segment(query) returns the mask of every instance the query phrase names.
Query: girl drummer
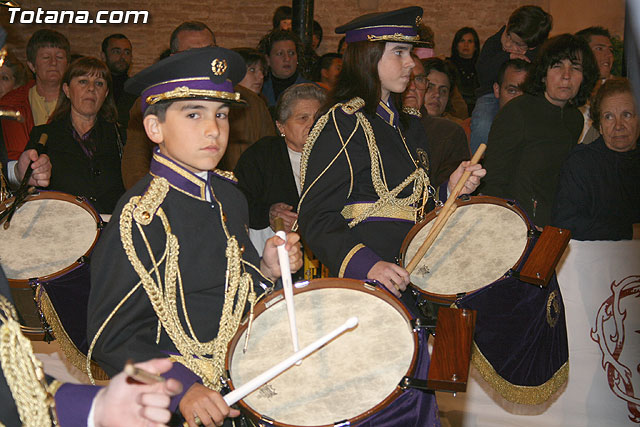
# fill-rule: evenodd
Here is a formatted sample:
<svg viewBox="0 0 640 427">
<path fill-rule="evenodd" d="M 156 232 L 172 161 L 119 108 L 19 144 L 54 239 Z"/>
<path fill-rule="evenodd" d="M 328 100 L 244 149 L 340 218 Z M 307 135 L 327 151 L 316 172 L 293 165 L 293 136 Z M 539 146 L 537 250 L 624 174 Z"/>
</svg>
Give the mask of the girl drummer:
<svg viewBox="0 0 640 427">
<path fill-rule="evenodd" d="M 344 55 L 341 75 L 323 116 L 314 125 L 304 149 L 301 164 L 302 191 L 298 218 L 301 234 L 315 254 L 336 276 L 379 281 L 399 298 L 409 282 L 409 272 L 394 263 L 405 236 L 424 211 L 429 198 L 446 198 L 466 169 L 473 171 L 464 188 L 463 193 L 473 192 L 486 172 L 480 165 L 469 166 L 469 162 L 463 162 L 437 191 L 430 187 L 427 137 L 417 117 L 401 110 L 400 95 L 409 83 L 414 62 L 410 55 L 412 45 L 420 44 L 416 29 L 423 11 L 418 6 L 398 10 L 362 16 L 336 29 L 336 33 L 346 33 L 347 49 Z"/>
</svg>

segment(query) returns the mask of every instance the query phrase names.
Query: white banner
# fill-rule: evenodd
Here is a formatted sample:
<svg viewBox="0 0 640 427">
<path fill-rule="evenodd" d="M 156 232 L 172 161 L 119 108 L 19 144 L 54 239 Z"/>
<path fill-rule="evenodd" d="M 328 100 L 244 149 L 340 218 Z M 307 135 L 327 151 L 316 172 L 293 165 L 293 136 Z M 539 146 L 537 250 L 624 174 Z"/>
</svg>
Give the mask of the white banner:
<svg viewBox="0 0 640 427">
<path fill-rule="evenodd" d="M 443 426 L 542 426 L 546 427 L 587 426 L 640 426 L 640 241 L 600 242 L 581 242 L 572 240 L 557 270 L 565 307 L 568 332 L 570 370 L 568 383 L 543 405 L 534 406 L 518 405 L 505 401 L 487 384 L 473 368 L 467 391 L 456 396 L 446 393 L 436 393 Z"/>
</svg>

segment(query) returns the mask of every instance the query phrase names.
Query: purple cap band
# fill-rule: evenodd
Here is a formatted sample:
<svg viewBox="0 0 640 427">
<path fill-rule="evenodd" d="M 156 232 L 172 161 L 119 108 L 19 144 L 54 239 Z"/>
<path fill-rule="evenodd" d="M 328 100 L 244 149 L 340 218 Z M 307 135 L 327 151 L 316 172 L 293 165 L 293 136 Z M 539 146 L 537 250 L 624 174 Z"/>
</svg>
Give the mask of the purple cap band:
<svg viewBox="0 0 640 427">
<path fill-rule="evenodd" d="M 346 42 L 349 43 L 369 40 L 369 36 L 374 36 L 378 37 L 385 36 L 392 36 L 396 34 L 409 37 L 416 37 L 417 35 L 416 29 L 412 26 L 377 26 L 373 27 L 367 27 L 351 30 L 346 32 Z"/>
<path fill-rule="evenodd" d="M 144 112 L 148 106 L 146 100 L 149 96 L 158 95 L 172 91 L 180 87 L 185 87 L 191 90 L 207 90 L 227 93 L 231 96 L 235 96 L 232 82 L 228 80 L 218 83 L 213 82 L 211 79 L 204 77 L 189 79 L 165 82 L 151 87 L 143 91 L 141 96 L 142 104 L 142 111 Z M 174 99 L 178 99 L 183 98 L 178 96 Z M 189 98 L 185 96 L 184 98 Z"/>
</svg>

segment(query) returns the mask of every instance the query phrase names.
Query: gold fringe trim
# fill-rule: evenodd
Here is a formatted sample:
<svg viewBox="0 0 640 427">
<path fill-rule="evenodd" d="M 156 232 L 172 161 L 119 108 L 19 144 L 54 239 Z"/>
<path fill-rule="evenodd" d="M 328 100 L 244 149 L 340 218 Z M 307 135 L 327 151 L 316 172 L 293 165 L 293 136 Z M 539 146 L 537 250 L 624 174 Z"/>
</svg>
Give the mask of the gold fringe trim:
<svg viewBox="0 0 640 427">
<path fill-rule="evenodd" d="M 402 111 L 410 115 L 420 118 L 422 117 L 422 114 L 419 109 L 418 109 L 411 107 L 405 107 L 407 106 L 403 107 Z"/>
<path fill-rule="evenodd" d="M 367 35 L 367 40 L 371 42 L 381 41 L 390 42 L 414 42 L 420 40 L 419 36 L 409 36 L 399 33 L 395 33 L 392 35 L 382 35 L 384 36 Z"/>
<path fill-rule="evenodd" d="M 412 207 L 406 207 L 390 205 L 385 205 L 376 210 L 374 216 L 392 219 L 405 220 L 415 222 L 416 218 L 416 209 Z M 346 205 L 341 212 L 343 217 L 348 221 L 364 214 L 371 209 L 374 203 L 353 203 L 355 204 Z"/>
<path fill-rule="evenodd" d="M 213 173 L 227 179 L 232 181 L 235 183 L 239 182 L 232 171 L 227 171 L 219 169 L 218 170 L 217 168 L 213 170 Z"/>
<path fill-rule="evenodd" d="M 87 357 L 76 346 L 68 335 L 61 322 L 46 291 L 39 285 L 37 292 L 41 295 L 39 303 L 42 311 L 49 325 L 51 326 L 53 335 L 58 341 L 60 346 L 68 361 L 75 367 L 87 375 Z M 91 373 L 93 377 L 98 380 L 108 380 L 109 377 L 104 370 L 93 361 L 91 361 Z"/>
<path fill-rule="evenodd" d="M 55 400 L 50 389 L 47 385 L 41 362 L 34 355 L 31 343 L 21 332 L 21 327 L 17 320 L 17 314 L 14 306 L 4 296 L 0 294 L 0 362 L 6 382 L 18 412 L 23 427 L 44 427 L 58 424 L 55 407 Z M 9 398 L 7 395 L 2 398 Z"/>
<path fill-rule="evenodd" d="M 59 389 L 63 384 L 63 383 L 57 380 L 53 380 L 48 386 L 48 390 L 51 395 L 54 396 L 55 396 Z"/>
<path fill-rule="evenodd" d="M 472 347 L 472 362 L 484 379 L 503 397 L 507 400 L 518 404 L 537 405 L 547 401 L 563 384 L 567 382 L 569 373 L 569 361 L 565 362 L 554 374 L 548 381 L 538 386 L 524 386 L 512 384 L 499 375 L 477 346 L 474 340 Z"/>
<path fill-rule="evenodd" d="M 167 91 L 159 94 L 147 96 L 146 101 L 147 104 L 152 105 L 158 102 L 166 100 L 183 99 L 188 98 L 205 97 L 216 98 L 239 102 L 241 101 L 241 95 L 237 92 L 231 92 L 202 89 L 194 89 L 187 86 L 181 86 L 169 91 Z"/>
</svg>

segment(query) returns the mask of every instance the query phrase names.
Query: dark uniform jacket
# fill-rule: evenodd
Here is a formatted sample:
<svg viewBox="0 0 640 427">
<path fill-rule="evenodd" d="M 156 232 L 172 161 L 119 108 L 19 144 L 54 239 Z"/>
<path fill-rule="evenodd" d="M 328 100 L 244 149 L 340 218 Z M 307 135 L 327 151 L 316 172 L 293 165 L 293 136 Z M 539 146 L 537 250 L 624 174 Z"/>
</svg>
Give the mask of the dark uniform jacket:
<svg viewBox="0 0 640 427">
<path fill-rule="evenodd" d="M 121 176 L 121 148 L 119 144 L 115 125 L 98 118 L 89 138 L 95 142 L 96 151 L 92 158 L 87 156 L 78 142 L 74 139 L 71 120 L 66 118 L 33 128 L 27 149 L 35 147 L 42 133 L 48 134 L 45 150 L 49 157 L 52 165 L 50 184 L 47 189 L 85 197 L 91 202 L 98 212 L 102 213 L 111 214 L 118 200 L 124 192 L 124 188 Z"/>
<path fill-rule="evenodd" d="M 371 217 L 351 228 L 347 224 L 354 215 L 341 213 L 345 207 L 357 213 L 362 203 L 372 203 L 379 199 L 372 180 L 372 162 L 363 127 L 357 123 L 356 112 L 361 108 L 349 106 L 354 100 L 343 106 L 339 106 L 327 113 L 335 115 L 336 126 L 332 116 L 321 130 L 316 122 L 305 147 L 306 154 L 310 140 L 319 132 L 305 164 L 304 152 L 301 167 L 305 173 L 299 212 L 299 224 L 302 237 L 310 246 L 314 254 L 337 276 L 366 279 L 368 272 L 375 263 L 381 260 L 393 263 L 398 255 L 404 237 L 415 223 L 415 215 L 396 210 L 388 215 Z M 401 125 L 397 110 L 392 106 L 380 103 L 374 116 L 363 112 L 375 135 L 375 143 L 382 161 L 381 176 L 389 191 L 399 185 L 416 169 L 419 158 L 427 156 L 426 136 L 422 125 L 416 117 L 410 116 L 407 126 Z M 397 196 L 403 198 L 411 194 L 414 185 L 408 185 Z"/>
<path fill-rule="evenodd" d="M 246 196 L 249 206 L 250 227 L 254 229 L 263 229 L 269 226 L 269 210 L 272 204 L 282 202 L 288 204 L 296 209 L 299 201 L 298 193 L 286 144 L 283 137 L 272 136 L 263 138 L 247 149 L 240 158 L 234 172 L 238 180 L 238 186 Z"/>
<path fill-rule="evenodd" d="M 169 190 L 159 206 L 168 218 L 172 234 L 177 237 L 179 245 L 178 267 L 184 290 L 186 308 L 197 339 L 202 343 L 216 338 L 225 296 L 226 258 L 227 238 L 222 227 L 220 209 L 216 200 L 223 204 L 223 218 L 229 231 L 243 248 L 244 270 L 253 276 L 254 287 L 264 280 L 251 266 L 259 267 L 260 259 L 249 239 L 247 228 L 248 218 L 246 201 L 229 176 L 210 172 L 208 182 L 185 170 L 169 159 L 156 152 L 152 160 L 150 173 L 126 193 L 119 203 L 92 256 L 91 271 L 92 285 L 88 308 L 88 341 L 91 342 L 106 318 L 140 280 L 123 248 L 119 223 L 123 207 L 134 196 L 145 194 L 153 179 L 165 178 L 169 183 Z M 158 318 L 144 289 L 140 286 L 120 308 L 102 331 L 95 346 L 93 357 L 108 374 L 112 375 L 122 369 L 126 360 L 131 357 L 135 362 L 177 353 L 176 347 L 163 328 L 158 344 L 156 341 Z M 157 260 L 164 254 L 167 235 L 160 219 L 156 214 L 149 225 L 142 227 Z M 174 363 L 174 367 L 166 376 L 178 378 L 183 383 L 185 391 L 200 378 L 180 363 Z M 151 270 L 151 262 L 134 219 L 132 233 L 136 254 L 147 270 Z M 181 301 L 176 301 L 183 329 L 187 330 Z M 214 196 L 211 203 L 206 201 L 206 185 L 210 185 Z M 171 408 L 175 409 L 182 395 L 172 400 Z M 160 265 L 161 275 L 164 279 L 165 261 Z"/>
</svg>

